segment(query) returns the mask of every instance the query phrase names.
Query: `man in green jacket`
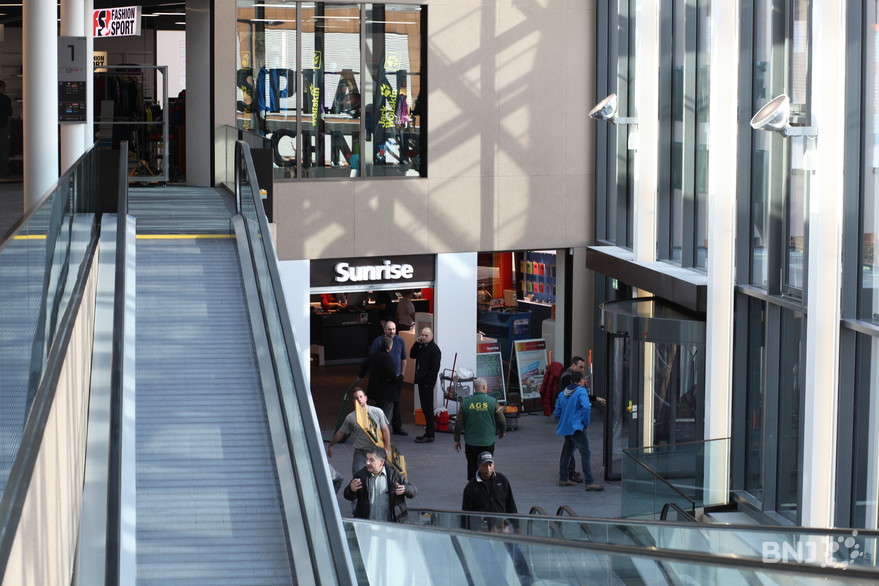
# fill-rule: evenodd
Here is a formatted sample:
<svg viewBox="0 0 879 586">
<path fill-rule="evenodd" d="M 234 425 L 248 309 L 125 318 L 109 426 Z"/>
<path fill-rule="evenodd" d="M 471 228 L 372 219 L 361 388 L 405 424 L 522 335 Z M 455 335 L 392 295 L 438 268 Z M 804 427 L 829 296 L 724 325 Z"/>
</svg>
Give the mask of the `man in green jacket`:
<svg viewBox="0 0 879 586">
<path fill-rule="evenodd" d="M 454 430 L 454 447 L 459 453 L 461 448 L 460 440 L 462 431 L 466 437 L 465 452 L 467 460 L 467 480 L 472 479 L 478 470 L 477 459 L 480 453 L 487 452 L 494 453 L 495 443 L 495 437 L 503 438 L 506 430 L 506 420 L 501 407 L 495 399 L 487 394 L 487 381 L 482 378 L 475 378 L 474 383 L 474 393 L 463 400 L 461 407 L 457 414 Z"/>
</svg>

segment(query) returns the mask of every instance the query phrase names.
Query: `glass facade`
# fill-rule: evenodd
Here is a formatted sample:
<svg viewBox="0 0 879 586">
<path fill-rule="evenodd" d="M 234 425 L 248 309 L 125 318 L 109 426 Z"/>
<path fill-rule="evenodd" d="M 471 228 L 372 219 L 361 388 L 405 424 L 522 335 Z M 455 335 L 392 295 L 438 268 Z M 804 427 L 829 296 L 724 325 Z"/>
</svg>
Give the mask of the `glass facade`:
<svg viewBox="0 0 879 586">
<path fill-rule="evenodd" d="M 744 447 L 744 489 L 758 500 L 762 499 L 763 491 L 763 451 L 765 420 L 765 378 L 766 348 L 765 339 L 766 325 L 765 321 L 766 313 L 764 303 L 752 298 L 743 297 L 742 302 L 747 304 L 747 358 L 746 379 L 744 383 L 745 390 Z"/>
<path fill-rule="evenodd" d="M 802 389 L 804 374 L 802 366 L 805 349 L 805 316 L 801 313 L 782 308 L 780 312 L 780 351 L 777 357 L 778 365 L 778 449 L 776 506 L 774 510 L 796 524 L 799 520 L 799 504 L 801 492 L 800 476 L 801 478 L 802 422 L 801 415 Z"/>
<path fill-rule="evenodd" d="M 668 145 L 669 167 L 660 171 L 660 223 L 667 226 L 667 232 L 660 229 L 660 257 L 686 267 L 704 267 L 707 255 L 707 181 L 709 121 L 708 115 L 710 2 L 706 0 L 679 0 L 669 4 L 663 15 L 663 27 L 671 34 L 663 35 L 667 45 L 664 53 L 670 55 L 670 77 L 660 79 L 666 89 L 660 110 L 670 109 L 670 115 L 659 123 L 664 129 L 660 141 Z"/>
<path fill-rule="evenodd" d="M 633 237 L 634 158 L 636 152 L 630 148 L 629 137 L 632 130 L 628 125 L 601 124 L 597 129 L 599 145 L 597 156 L 606 163 L 598 166 L 599 188 L 596 197 L 596 204 L 600 211 L 596 227 L 596 236 L 599 241 L 627 248 L 632 248 Z M 635 44 L 637 7 L 635 0 L 611 0 L 606 3 L 599 3 L 599 8 L 607 22 L 607 58 L 599 61 L 599 67 L 605 68 L 600 75 L 598 90 L 601 96 L 616 93 L 618 105 L 617 115 L 621 117 L 638 117 L 634 98 L 637 84 L 634 74 L 636 62 Z"/>
<path fill-rule="evenodd" d="M 861 259 L 860 264 L 861 272 L 858 314 L 859 318 L 879 324 L 879 288 L 876 283 L 879 278 L 879 260 L 875 255 L 875 244 L 879 230 L 879 183 L 876 176 L 879 171 L 879 8 L 876 1 L 864 2 L 865 17 L 862 31 L 864 48 L 862 104 L 861 109 L 864 121 L 862 126 L 864 135 L 862 139 L 863 151 L 861 176 L 862 180 L 861 219 Z"/>
<path fill-rule="evenodd" d="M 238 128 L 270 138 L 276 178 L 326 178 L 392 176 L 426 176 L 426 166 L 423 154 L 423 131 L 426 127 L 426 102 L 420 99 L 424 90 L 425 6 L 360 3 L 298 2 L 266 2 L 239 2 L 237 29 L 237 80 L 236 103 Z"/>
<path fill-rule="evenodd" d="M 814 53 L 812 2 L 808 0 L 754 0 L 740 4 L 739 68 L 737 83 L 740 108 L 738 137 L 735 296 L 733 384 L 733 486 L 758 507 L 785 523 L 802 521 L 804 404 L 806 372 L 808 214 L 816 139 L 750 129 L 747 118 L 782 93 L 790 97 L 790 126 L 815 126 L 811 101 Z M 709 84 L 710 78 L 712 3 L 706 0 L 680 0 L 659 3 L 659 70 L 655 81 L 660 95 L 657 145 L 656 258 L 687 268 L 711 271 L 707 265 L 710 156 Z M 873 235 L 877 221 L 873 155 L 879 140 L 879 110 L 875 96 L 879 95 L 876 1 L 848 9 L 864 12 L 864 86 L 861 91 L 865 118 L 862 160 L 869 166 L 863 171 L 860 230 L 858 317 L 875 325 L 879 315 L 873 292 Z M 621 218 L 632 218 L 632 199 L 620 196 L 632 183 L 622 170 L 632 168 L 632 153 L 622 141 L 626 126 L 598 128 L 599 145 L 609 145 L 604 169 L 598 168 L 597 232 L 601 242 L 631 247 L 632 237 Z M 599 82 L 599 97 L 615 91 L 621 99 L 618 116 L 635 116 L 633 99 L 623 93 L 646 81 L 635 79 L 633 50 L 640 32 L 634 22 L 635 6 L 622 0 L 610 5 L 606 16 L 607 66 L 605 87 Z M 677 373 L 670 365 L 679 358 L 660 346 L 650 360 L 655 409 L 682 408 L 682 397 L 663 396 L 662 378 Z M 862 487 L 851 501 L 863 503 L 867 481 L 858 476 L 877 450 L 859 451 L 861 462 L 853 464 L 854 483 Z M 870 377 L 858 371 L 858 406 L 872 395 Z M 654 425 L 655 441 L 673 443 L 680 429 L 665 428 Z M 879 514 L 874 506 L 862 519 Z"/>
</svg>

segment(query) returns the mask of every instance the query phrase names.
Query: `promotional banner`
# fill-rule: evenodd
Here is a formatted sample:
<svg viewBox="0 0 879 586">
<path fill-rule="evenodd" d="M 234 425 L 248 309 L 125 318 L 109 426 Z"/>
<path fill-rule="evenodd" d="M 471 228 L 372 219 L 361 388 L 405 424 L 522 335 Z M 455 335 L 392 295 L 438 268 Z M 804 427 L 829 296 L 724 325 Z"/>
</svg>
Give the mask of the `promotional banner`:
<svg viewBox="0 0 879 586">
<path fill-rule="evenodd" d="M 127 36 L 141 36 L 141 6 L 130 6 L 93 10 L 93 37 L 98 38 L 105 38 Z"/>
<path fill-rule="evenodd" d="M 477 353 L 477 361 L 476 376 L 486 379 L 487 385 L 487 393 L 500 402 L 506 402 L 505 385 L 501 352 L 493 352 Z"/>
<path fill-rule="evenodd" d="M 546 342 L 542 339 L 514 341 L 514 349 L 516 357 L 517 371 L 519 380 L 521 400 L 536 399 L 540 398 L 540 389 L 547 366 L 547 359 Z"/>
</svg>

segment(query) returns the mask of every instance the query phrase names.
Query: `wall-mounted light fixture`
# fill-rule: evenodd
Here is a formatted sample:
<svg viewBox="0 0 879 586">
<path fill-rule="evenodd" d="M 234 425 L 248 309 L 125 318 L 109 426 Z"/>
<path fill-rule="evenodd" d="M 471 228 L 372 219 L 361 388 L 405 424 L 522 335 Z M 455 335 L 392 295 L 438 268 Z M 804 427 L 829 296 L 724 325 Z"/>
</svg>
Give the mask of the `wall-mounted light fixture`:
<svg viewBox="0 0 879 586">
<path fill-rule="evenodd" d="M 589 113 L 589 116 L 594 119 L 608 121 L 612 124 L 617 125 L 638 125 L 638 119 L 633 117 L 626 118 L 624 117 L 617 117 L 617 95 L 612 93 L 599 102 Z"/>
<path fill-rule="evenodd" d="M 817 138 L 817 126 L 791 126 L 789 122 L 790 112 L 790 98 L 785 94 L 781 94 L 763 106 L 753 117 L 750 122 L 751 127 L 756 130 L 763 130 L 777 132 L 786 137 L 801 136 L 812 138 Z"/>
</svg>

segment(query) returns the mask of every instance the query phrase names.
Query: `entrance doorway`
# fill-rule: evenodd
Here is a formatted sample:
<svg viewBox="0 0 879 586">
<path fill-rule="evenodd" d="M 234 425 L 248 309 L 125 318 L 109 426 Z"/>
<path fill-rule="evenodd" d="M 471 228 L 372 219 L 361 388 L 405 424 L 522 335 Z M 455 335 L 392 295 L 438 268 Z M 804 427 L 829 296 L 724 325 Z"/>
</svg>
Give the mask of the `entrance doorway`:
<svg viewBox="0 0 879 586">
<path fill-rule="evenodd" d="M 657 298 L 636 298 L 605 303 L 601 307 L 602 328 L 606 334 L 607 412 L 604 459 L 607 480 L 620 480 L 622 472 L 623 449 L 702 440 L 704 433 L 704 409 L 705 321 L 699 316 L 671 306 Z"/>
</svg>

